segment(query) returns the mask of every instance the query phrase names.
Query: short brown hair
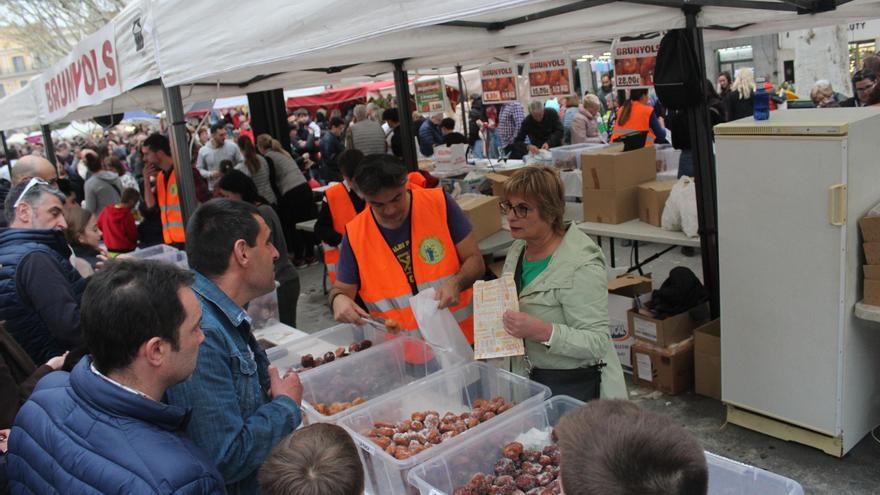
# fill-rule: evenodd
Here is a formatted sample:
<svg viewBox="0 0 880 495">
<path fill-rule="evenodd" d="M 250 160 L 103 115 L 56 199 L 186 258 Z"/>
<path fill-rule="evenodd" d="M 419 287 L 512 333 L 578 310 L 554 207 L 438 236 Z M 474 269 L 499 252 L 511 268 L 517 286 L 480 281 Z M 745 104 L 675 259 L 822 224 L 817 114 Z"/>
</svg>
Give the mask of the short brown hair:
<svg viewBox="0 0 880 495">
<path fill-rule="evenodd" d="M 140 195 L 138 190 L 133 188 L 125 188 L 122 192 L 120 202 L 124 204 L 132 203 L 135 204 L 140 200 Z"/>
<path fill-rule="evenodd" d="M 74 207 L 63 210 L 63 215 L 67 224 L 64 234 L 69 244 L 76 246 L 81 244 L 78 238 L 85 230 L 93 215 L 91 211 L 78 207 Z"/>
<path fill-rule="evenodd" d="M 624 400 L 596 400 L 565 415 L 555 429 L 559 442 L 561 456 L 560 477 L 566 495 L 705 495 L 708 490 L 708 470 L 704 452 L 696 438 L 682 427 L 675 424 L 666 416 L 643 410 L 634 404 Z"/>
<path fill-rule="evenodd" d="M 258 475 L 261 492 L 265 495 L 361 495 L 364 490 L 364 472 L 356 446 L 350 436 L 339 426 L 326 423 L 317 423 L 299 429 L 281 441 L 273 450 L 260 469 Z"/>
<path fill-rule="evenodd" d="M 516 171 L 504 182 L 503 199 L 507 200 L 512 195 L 520 196 L 527 201 L 534 202 L 541 218 L 548 222 L 557 233 L 564 233 L 564 224 L 565 202 L 564 188 L 557 170 L 540 166 L 527 166 Z"/>
</svg>

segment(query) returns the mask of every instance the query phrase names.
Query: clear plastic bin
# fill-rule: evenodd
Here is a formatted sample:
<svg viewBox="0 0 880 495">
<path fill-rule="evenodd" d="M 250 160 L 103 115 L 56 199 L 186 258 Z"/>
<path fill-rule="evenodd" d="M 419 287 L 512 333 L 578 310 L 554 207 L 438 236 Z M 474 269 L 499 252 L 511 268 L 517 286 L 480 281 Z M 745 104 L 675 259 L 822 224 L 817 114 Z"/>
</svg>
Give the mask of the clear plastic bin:
<svg viewBox="0 0 880 495">
<path fill-rule="evenodd" d="M 289 368 L 297 369 L 301 368 L 301 359 L 303 355 L 310 354 L 314 357 L 322 357 L 325 353 L 334 351 L 340 347 L 348 348 L 354 341 L 370 340 L 374 346 L 391 339 L 392 335 L 371 325 L 364 325 L 340 324 L 301 338 L 290 341 L 267 350 L 267 355 L 271 363 L 282 370 Z M 300 371 L 301 376 L 321 367 Z"/>
<path fill-rule="evenodd" d="M 251 319 L 251 328 L 255 330 L 269 327 L 280 322 L 279 309 L 277 294 L 277 290 L 273 290 L 272 292 L 251 300 L 247 307 L 247 312 Z"/>
<path fill-rule="evenodd" d="M 182 268 L 188 269 L 188 262 L 186 252 L 164 244 L 161 244 L 119 255 L 119 257 L 127 257 L 137 259 L 148 259 L 171 262 Z"/>
<path fill-rule="evenodd" d="M 566 169 L 581 169 L 581 153 L 587 150 L 593 150 L 607 147 L 607 144 L 587 143 L 576 144 L 551 148 L 550 150 L 553 163 L 557 168 Z"/>
<path fill-rule="evenodd" d="M 479 438 L 479 433 L 504 418 L 540 404 L 551 394 L 548 387 L 480 362 L 470 363 L 434 374 L 425 379 L 406 386 L 398 391 L 374 400 L 340 419 L 337 424 L 347 429 L 358 445 L 366 476 L 366 492 L 376 495 L 388 495 L 407 494 L 410 490 L 406 475 L 412 468 L 441 454 L 468 439 Z M 394 422 L 410 418 L 412 413 L 417 411 L 436 410 L 442 415 L 447 411 L 458 413 L 470 410 L 474 401 L 478 399 L 491 399 L 499 396 L 516 405 L 511 409 L 461 434 L 405 460 L 396 459 L 374 444 L 363 433 L 373 428 L 376 422 Z"/>
<path fill-rule="evenodd" d="M 501 456 L 501 448 L 521 435 L 534 428 L 542 430 L 554 427 L 562 416 L 571 410 L 581 406 L 582 402 L 566 396 L 556 396 L 539 405 L 506 417 L 466 441 L 462 442 L 414 468 L 408 473 L 408 481 L 423 495 L 451 495 L 457 487 L 465 485 L 476 472 L 492 473 L 495 463 Z M 803 489 L 797 482 L 773 473 L 705 452 L 709 469 L 709 495 L 803 495 Z"/>
<path fill-rule="evenodd" d="M 514 414 L 499 416 L 500 420 L 475 435 L 414 468 L 408 474 L 408 482 L 415 487 L 421 495 L 453 494 L 456 488 L 466 485 L 475 473 L 493 473 L 495 464 L 502 456 L 501 450 L 507 444 L 514 441 L 521 435 L 533 429 L 550 431 L 567 412 L 582 406 L 583 402 L 567 396 L 557 396 Z M 544 444 L 527 448 L 543 448 Z"/>
<path fill-rule="evenodd" d="M 404 386 L 427 377 L 431 374 L 463 364 L 465 359 L 450 350 L 434 348 L 422 340 L 405 337 L 401 337 L 380 344 L 372 348 L 322 366 L 302 376 L 304 391 L 302 407 L 305 424 L 317 422 L 337 423 L 338 419 L 357 410 L 384 394 L 398 390 Z M 315 409 L 314 404 L 322 403 L 328 406 L 335 402 L 350 402 L 359 397 L 366 402 L 332 415 L 323 415 Z M 410 353 L 415 352 L 424 357 L 425 364 L 407 363 L 404 358 L 405 345 Z"/>
</svg>

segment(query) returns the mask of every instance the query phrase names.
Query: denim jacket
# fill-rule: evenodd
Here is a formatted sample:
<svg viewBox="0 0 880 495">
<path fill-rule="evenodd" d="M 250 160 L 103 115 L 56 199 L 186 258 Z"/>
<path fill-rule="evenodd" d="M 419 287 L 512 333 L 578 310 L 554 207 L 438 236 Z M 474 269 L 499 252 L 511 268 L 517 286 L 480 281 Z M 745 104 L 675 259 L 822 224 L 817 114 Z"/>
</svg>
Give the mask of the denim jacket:
<svg viewBox="0 0 880 495">
<path fill-rule="evenodd" d="M 203 313 L 201 325 L 206 338 L 200 347 L 196 369 L 189 379 L 169 389 L 166 393 L 167 403 L 192 408 L 192 417 L 187 429 L 188 436 L 215 462 L 227 485 L 228 494 L 258 494 L 257 471 L 275 445 L 298 426 L 301 420 L 299 406 L 285 395 L 271 399 L 269 395 L 268 359 L 265 352 L 258 346 L 250 328 L 250 320 L 247 313 L 210 280 L 194 271 L 195 279 L 193 289 L 200 301 Z"/>
</svg>

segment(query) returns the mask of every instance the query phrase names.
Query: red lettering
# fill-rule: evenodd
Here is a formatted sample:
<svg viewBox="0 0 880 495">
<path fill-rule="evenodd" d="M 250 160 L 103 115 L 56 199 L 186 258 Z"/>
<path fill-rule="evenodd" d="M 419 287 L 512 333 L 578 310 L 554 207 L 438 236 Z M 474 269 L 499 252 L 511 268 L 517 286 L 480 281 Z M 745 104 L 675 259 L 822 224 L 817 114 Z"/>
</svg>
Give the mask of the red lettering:
<svg viewBox="0 0 880 495">
<path fill-rule="evenodd" d="M 83 75 L 83 69 L 80 60 L 75 60 L 70 66 L 72 77 L 72 83 L 74 90 L 74 100 L 78 100 L 80 88 L 80 83 L 82 79 Z"/>
<path fill-rule="evenodd" d="M 81 57 L 81 67 L 85 90 L 87 95 L 92 95 L 95 90 L 95 81 L 96 77 L 95 70 L 91 60 L 86 54 Z"/>
<path fill-rule="evenodd" d="M 59 93 L 61 98 L 61 102 L 62 106 L 67 106 L 69 99 L 68 86 L 66 82 L 68 75 L 66 68 L 58 75 L 59 83 Z"/>
<path fill-rule="evenodd" d="M 101 71 L 97 63 L 96 53 L 94 49 L 90 51 L 92 64 L 94 68 L 95 72 L 95 76 L 97 81 L 98 91 L 102 91 L 107 87 L 106 80 L 101 73 Z"/>
<path fill-rule="evenodd" d="M 60 108 L 60 102 L 58 96 L 58 85 L 57 78 L 53 78 L 51 81 L 52 98 L 54 102 L 56 108 Z"/>
<path fill-rule="evenodd" d="M 50 113 L 54 111 L 52 102 L 50 96 L 50 82 L 45 82 L 44 85 L 45 98 L 46 98 L 48 108 Z"/>
<path fill-rule="evenodd" d="M 115 86 L 117 82 L 115 62 L 115 59 L 113 55 L 113 47 L 109 40 L 105 40 L 103 44 L 102 51 L 103 62 L 107 70 L 106 78 L 107 82 L 110 86 Z"/>
</svg>

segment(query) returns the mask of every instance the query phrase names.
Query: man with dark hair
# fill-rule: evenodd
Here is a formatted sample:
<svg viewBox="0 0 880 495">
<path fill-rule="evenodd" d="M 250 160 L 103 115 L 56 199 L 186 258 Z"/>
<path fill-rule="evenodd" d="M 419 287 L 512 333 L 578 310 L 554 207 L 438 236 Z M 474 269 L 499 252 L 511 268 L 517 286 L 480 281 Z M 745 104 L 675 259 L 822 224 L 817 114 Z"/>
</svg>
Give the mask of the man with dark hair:
<svg viewBox="0 0 880 495">
<path fill-rule="evenodd" d="M 169 139 L 161 134 L 155 133 L 144 140 L 141 148 L 145 165 L 144 172 L 144 204 L 147 210 L 159 209 L 161 219 L 163 239 L 166 244 L 182 249 L 185 242 L 185 228 L 181 208 L 179 193 Z M 211 198 L 206 184 L 197 170 L 191 166 L 197 199 L 201 203 Z M 155 180 L 155 192 L 150 181 Z"/>
<path fill-rule="evenodd" d="M 595 400 L 565 415 L 555 427 L 561 453 L 560 476 L 564 492 L 569 495 L 706 495 L 708 488 L 708 470 L 704 452 L 696 438 L 666 416 L 643 410 L 634 404 L 624 400 Z"/>
<path fill-rule="evenodd" d="M 390 131 L 390 135 L 388 140 L 389 148 L 394 156 L 398 158 L 403 158 L 401 133 L 399 131 L 400 121 L 399 116 L 399 112 L 397 108 L 390 108 L 385 110 L 382 115 L 382 119 L 387 125 Z"/>
<path fill-rule="evenodd" d="M 182 493 L 205 494 L 223 493 L 224 481 L 208 458 L 183 433 L 190 413 L 184 408 L 161 403 L 166 388 L 187 379 L 194 369 L 204 335 L 200 328 L 201 308 L 191 288 L 192 275 L 170 264 L 157 261 L 119 260 L 96 274 L 83 296 L 82 329 L 91 355 L 82 358 L 71 373 L 53 373 L 42 379 L 14 423 L 9 441 L 8 472 L 13 493 Z"/>
<path fill-rule="evenodd" d="M 409 305 L 409 297 L 429 288 L 435 289 L 439 308 L 450 308 L 468 342 L 473 343 L 472 284 L 484 274 L 484 263 L 469 222 L 456 202 L 441 189 L 407 188 L 407 169 L 395 158 L 388 155 L 370 155 L 363 161 L 354 178 L 358 190 L 370 207 L 362 212 L 345 226 L 346 233 L 341 243 L 337 277 L 330 294 L 330 304 L 337 322 L 363 323 L 363 317 L 370 315 L 397 321 L 403 330 L 416 331 L 418 327 Z M 357 296 L 361 297 L 370 313 L 365 312 L 354 302 Z"/>
<path fill-rule="evenodd" d="M 434 153 L 434 147 L 443 144 L 443 135 L 440 129 L 440 125 L 443 119 L 443 113 L 439 112 L 432 115 L 422 123 L 418 131 L 418 139 L 420 152 L 426 157 L 431 157 Z"/>
<path fill-rule="evenodd" d="M 877 75 L 871 69 L 862 69 L 853 74 L 852 78 L 852 82 L 855 95 L 843 101 L 840 105 L 842 107 L 859 107 L 867 105 L 872 90 L 876 84 Z"/>
<path fill-rule="evenodd" d="M 82 343 L 80 331 L 80 300 L 86 283 L 69 261 L 71 251 L 62 232 L 67 226 L 63 213 L 64 195 L 40 179 L 34 178 L 16 185 L 6 197 L 5 214 L 10 227 L 0 231 L 0 320 L 5 320 L 8 332 L 14 337 L 35 363 L 42 363 Z"/>
<path fill-rule="evenodd" d="M 254 205 L 241 201 L 215 199 L 200 206 L 189 221 L 186 238 L 188 260 L 195 277 L 193 288 L 202 306 L 202 327 L 206 339 L 200 350 L 198 365 L 190 379 L 169 389 L 166 396 L 170 404 L 193 409 L 192 419 L 186 429 L 191 439 L 208 454 L 224 477 L 228 493 L 258 494 L 256 472 L 276 444 L 299 425 L 302 386 L 295 372 L 282 377 L 277 369 L 269 366 L 269 360 L 251 332 L 250 318 L 244 308 L 251 300 L 275 290 L 274 261 L 279 255 L 271 241 L 270 229 Z"/>
<path fill-rule="evenodd" d="M 455 131 L 455 120 L 451 118 L 444 118 L 441 122 L 440 128 L 443 136 L 443 141 L 446 146 L 450 146 L 456 144 L 467 144 L 467 140 L 463 134 Z"/>
<path fill-rule="evenodd" d="M 225 125 L 219 123 L 211 126 L 211 139 L 203 146 L 199 150 L 197 158 L 197 167 L 202 176 L 211 183 L 222 175 L 220 169 L 220 163 L 225 160 L 229 160 L 235 165 L 240 165 L 244 163 L 244 159 L 237 144 L 232 140 L 227 140 L 228 132 Z"/>
<path fill-rule="evenodd" d="M 323 162 L 323 178 L 326 182 L 337 181 L 341 181 L 343 177 L 340 173 L 338 161 L 338 157 L 345 149 L 342 137 L 345 130 L 345 123 L 340 117 L 332 117 L 329 122 L 328 131 L 324 133 L 321 139 L 321 158 Z"/>
<path fill-rule="evenodd" d="M 358 167 L 364 158 L 363 153 L 356 149 L 342 151 L 338 160 L 343 181 L 327 189 L 324 195 L 324 203 L 319 212 L 315 227 L 315 235 L 321 243 L 324 255 L 324 261 L 331 284 L 335 282 L 339 257 L 338 247 L 342 240 L 346 224 L 365 208 L 365 202 L 353 188 L 353 179 Z"/>
<path fill-rule="evenodd" d="M 299 429 L 278 444 L 260 469 L 258 477 L 262 495 L 361 495 L 364 491 L 365 479 L 363 467 L 355 444 L 347 432 L 339 426 L 326 423 L 317 423 Z"/>
</svg>

